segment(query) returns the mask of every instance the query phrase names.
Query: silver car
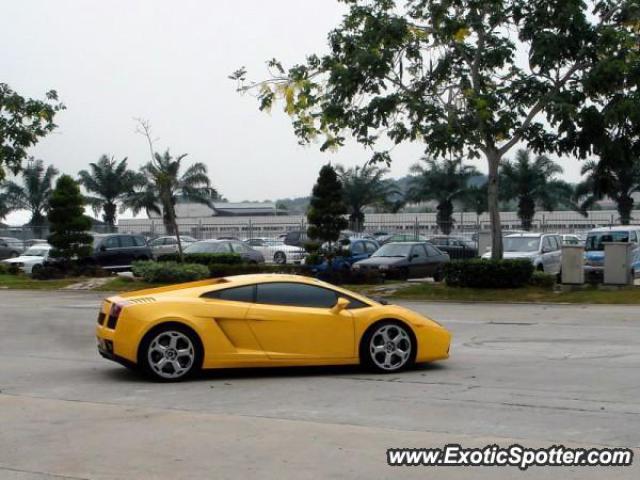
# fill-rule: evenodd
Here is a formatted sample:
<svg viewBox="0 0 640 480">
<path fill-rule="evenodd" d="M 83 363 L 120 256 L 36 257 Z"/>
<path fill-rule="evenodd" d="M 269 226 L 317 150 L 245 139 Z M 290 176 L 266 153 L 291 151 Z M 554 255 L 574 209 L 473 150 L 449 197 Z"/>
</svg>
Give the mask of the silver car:
<svg viewBox="0 0 640 480">
<path fill-rule="evenodd" d="M 157 258 L 163 255 L 173 254 L 178 252 L 178 244 L 176 236 L 163 236 L 155 239 L 149 243 L 149 245 L 155 258 Z M 195 238 L 181 234 L 180 238 L 183 250 L 190 244 L 197 242 Z"/>
<path fill-rule="evenodd" d="M 253 249 L 244 243 L 238 240 L 203 240 L 191 244 L 183 250 L 185 254 L 213 253 L 216 254 L 239 254 L 245 262 L 252 263 L 265 263 L 264 256 L 259 252 Z"/>
<path fill-rule="evenodd" d="M 0 237 L 0 260 L 8 258 L 12 258 L 17 257 L 24 251 L 24 247 L 22 242 L 16 238 L 10 237 Z"/>
<path fill-rule="evenodd" d="M 558 234 L 524 233 L 506 235 L 503 239 L 503 258 L 508 259 L 529 259 L 536 270 L 551 274 L 557 274 L 561 272 L 562 256 L 562 237 Z M 491 252 L 487 252 L 481 257 L 486 259 L 491 258 Z"/>
</svg>

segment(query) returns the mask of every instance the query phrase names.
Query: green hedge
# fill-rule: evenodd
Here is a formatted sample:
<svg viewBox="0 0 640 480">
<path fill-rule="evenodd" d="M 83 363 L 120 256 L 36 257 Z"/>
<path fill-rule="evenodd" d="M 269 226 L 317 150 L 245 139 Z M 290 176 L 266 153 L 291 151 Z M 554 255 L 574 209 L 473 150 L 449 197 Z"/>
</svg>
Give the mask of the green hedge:
<svg viewBox="0 0 640 480">
<path fill-rule="evenodd" d="M 144 281 L 150 283 L 180 283 L 204 279 L 209 276 L 209 271 L 206 266 L 194 263 L 159 262 L 151 261 L 140 261 L 132 263 L 132 271 L 135 276 L 143 278 Z"/>
<path fill-rule="evenodd" d="M 190 254 L 183 254 L 185 262 L 204 265 L 218 264 L 233 265 L 243 264 L 243 260 L 241 255 L 234 253 L 194 253 Z M 179 262 L 179 257 L 177 253 L 173 253 L 159 256 L 158 260 L 169 262 Z"/>
<path fill-rule="evenodd" d="M 553 274 L 549 274 L 539 271 L 534 271 L 529 283 L 534 286 L 545 288 L 550 288 L 554 287 L 558 280 L 558 276 Z"/>
<path fill-rule="evenodd" d="M 277 265 L 255 264 L 242 264 L 238 265 L 216 264 L 208 264 L 209 276 L 213 278 L 235 275 L 267 273 L 294 274 L 306 274 L 309 270 L 308 268 L 298 265 Z"/>
<path fill-rule="evenodd" d="M 463 261 L 452 261 L 444 266 L 444 277 L 447 285 L 459 287 L 482 288 L 517 288 L 522 287 L 530 283 L 534 270 L 532 263 L 525 259 L 488 260 L 478 259 L 472 259 Z"/>
</svg>

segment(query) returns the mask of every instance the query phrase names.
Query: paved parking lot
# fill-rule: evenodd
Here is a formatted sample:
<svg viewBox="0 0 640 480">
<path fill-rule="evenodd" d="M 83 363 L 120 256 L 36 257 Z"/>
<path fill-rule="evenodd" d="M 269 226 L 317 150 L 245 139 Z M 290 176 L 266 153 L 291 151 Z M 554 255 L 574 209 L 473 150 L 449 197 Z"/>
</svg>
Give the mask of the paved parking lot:
<svg viewBox="0 0 640 480">
<path fill-rule="evenodd" d="M 560 443 L 573 446 L 640 446 L 640 315 L 638 307 L 608 306 L 553 306 L 402 303 L 431 315 L 454 332 L 452 359 L 396 375 L 373 375 L 354 368 L 281 369 L 226 371 L 205 374 L 202 378 L 179 384 L 153 384 L 118 365 L 100 359 L 95 351 L 93 329 L 100 295 L 88 293 L 0 291 L 0 479 L 268 478 L 519 478 L 517 469 L 488 467 L 464 468 L 387 467 L 385 452 L 389 447 L 439 447 L 451 442 L 473 447 L 494 443 L 505 446 L 515 442 L 528 446 L 547 446 Z M 521 475 L 528 478 L 638 478 L 638 450 L 631 468 L 535 468 Z"/>
</svg>

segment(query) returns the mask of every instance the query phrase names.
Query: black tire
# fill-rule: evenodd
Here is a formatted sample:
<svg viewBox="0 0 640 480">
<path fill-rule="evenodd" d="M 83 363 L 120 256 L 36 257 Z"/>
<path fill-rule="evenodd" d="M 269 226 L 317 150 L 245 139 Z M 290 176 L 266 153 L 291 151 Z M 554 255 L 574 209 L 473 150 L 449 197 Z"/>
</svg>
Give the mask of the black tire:
<svg viewBox="0 0 640 480">
<path fill-rule="evenodd" d="M 402 322 L 395 320 L 384 320 L 374 324 L 368 328 L 361 340 L 359 349 L 360 363 L 369 370 L 379 373 L 397 373 L 411 367 L 415 362 L 417 351 L 417 344 L 415 336 L 411 328 Z M 373 345 L 379 341 L 373 339 L 379 337 L 381 330 L 386 328 L 391 332 L 395 331 L 399 332 L 403 332 L 403 337 L 400 341 L 399 345 L 404 351 L 409 346 L 408 357 L 402 358 L 396 353 L 385 350 L 375 353 L 372 351 Z M 391 353 L 391 360 L 388 368 L 384 368 L 381 364 L 387 362 L 379 358 L 382 353 L 386 357 L 387 353 Z M 394 364 L 393 356 L 397 356 L 397 362 Z M 391 341 L 395 340 L 397 336 L 392 336 Z"/>
<path fill-rule="evenodd" d="M 35 273 L 37 275 L 38 273 L 42 271 L 44 267 L 40 264 L 37 264 L 33 266 L 31 270 L 31 275 L 32 277 Z"/>
<path fill-rule="evenodd" d="M 435 272 L 433 276 L 434 281 L 437 282 L 441 282 L 443 279 L 443 272 L 441 268 L 438 268 Z"/>
<path fill-rule="evenodd" d="M 281 265 L 286 264 L 286 254 L 283 252 L 279 251 L 274 254 L 274 255 L 273 259 L 274 263 Z"/>
<path fill-rule="evenodd" d="M 172 322 L 170 323 L 162 324 L 154 328 L 145 335 L 138 348 L 138 365 L 140 370 L 146 375 L 156 381 L 163 382 L 176 382 L 185 380 L 194 376 L 201 370 L 204 354 L 202 343 L 200 339 L 196 333 L 188 327 L 179 323 Z M 172 334 L 174 333 L 179 334 L 189 339 L 193 348 L 193 357 L 188 366 L 184 367 L 185 371 L 175 376 L 171 376 L 168 368 L 165 375 L 161 375 L 150 363 L 150 348 L 159 337 Z M 170 363 L 179 362 L 178 357 L 173 357 Z"/>
<path fill-rule="evenodd" d="M 539 272 L 544 272 L 544 268 L 542 264 L 539 264 L 536 269 Z"/>
<path fill-rule="evenodd" d="M 399 270 L 399 279 L 405 281 L 406 281 L 410 278 L 409 269 L 410 268 L 404 267 Z"/>
</svg>

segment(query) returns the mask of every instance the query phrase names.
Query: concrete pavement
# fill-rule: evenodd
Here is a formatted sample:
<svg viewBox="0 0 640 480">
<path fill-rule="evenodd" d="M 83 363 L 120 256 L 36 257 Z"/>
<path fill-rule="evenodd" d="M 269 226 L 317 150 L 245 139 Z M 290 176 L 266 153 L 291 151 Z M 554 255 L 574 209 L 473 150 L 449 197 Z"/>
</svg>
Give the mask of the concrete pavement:
<svg viewBox="0 0 640 480">
<path fill-rule="evenodd" d="M 440 447 L 452 442 L 472 447 L 495 443 L 505 446 L 515 442 L 528 446 L 548 446 L 559 443 L 575 446 L 640 446 L 640 315 L 638 307 L 604 306 L 554 306 L 402 303 L 436 318 L 455 333 L 451 360 L 395 375 L 374 375 L 352 368 L 259 369 L 212 372 L 190 382 L 178 384 L 153 384 L 120 366 L 101 359 L 95 352 L 94 325 L 100 295 L 89 293 L 0 291 L 0 479 L 83 478 L 405 478 L 517 478 L 521 472 L 511 468 L 461 468 L 387 467 L 385 453 L 389 447 Z M 521 475 L 531 478 L 636 478 L 639 472 L 637 464 L 629 468 L 533 468 Z"/>
</svg>

